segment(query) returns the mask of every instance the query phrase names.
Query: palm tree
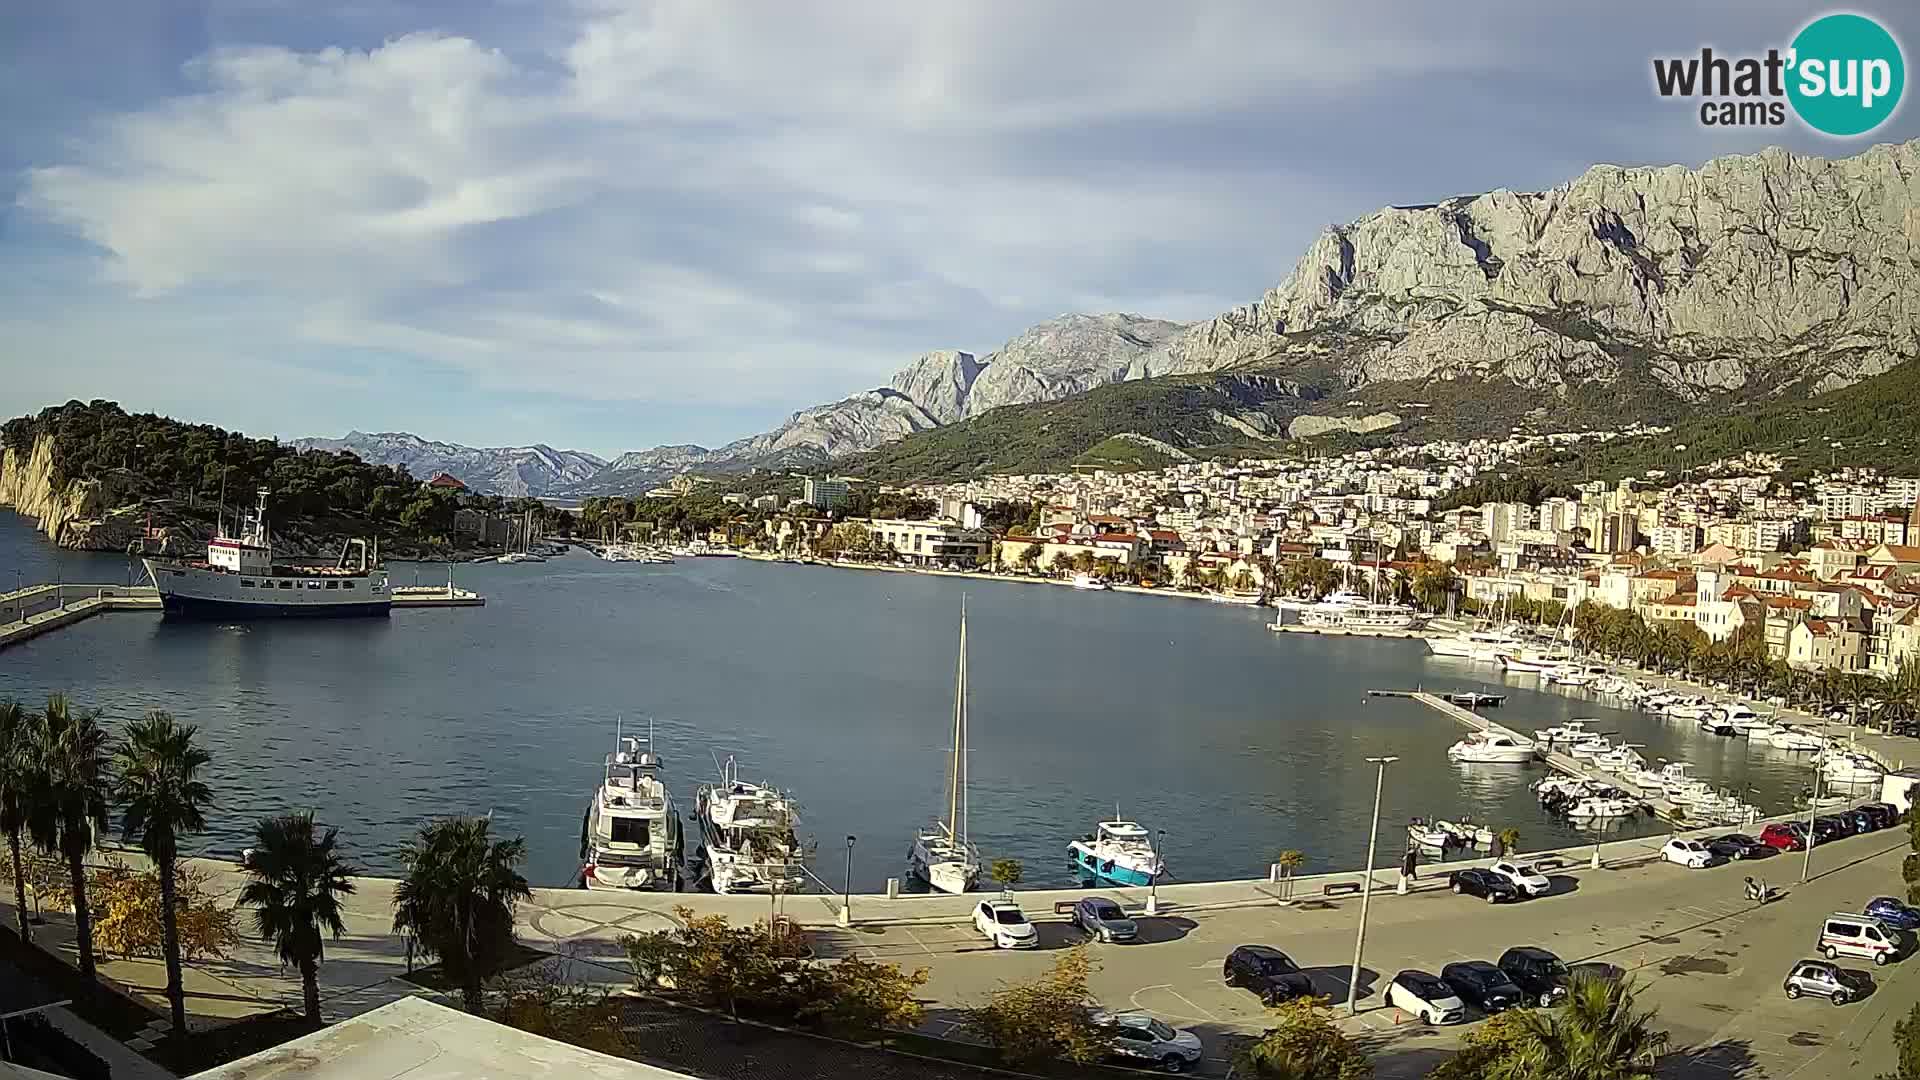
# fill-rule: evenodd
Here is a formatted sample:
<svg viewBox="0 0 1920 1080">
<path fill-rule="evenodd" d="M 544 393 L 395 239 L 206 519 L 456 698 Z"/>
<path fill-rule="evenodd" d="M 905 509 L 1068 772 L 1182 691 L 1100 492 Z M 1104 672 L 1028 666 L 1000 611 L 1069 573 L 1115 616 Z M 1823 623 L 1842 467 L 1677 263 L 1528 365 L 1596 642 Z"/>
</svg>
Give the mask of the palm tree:
<svg viewBox="0 0 1920 1080">
<path fill-rule="evenodd" d="M 30 767 L 25 750 L 28 732 L 28 716 L 16 702 L 0 703 L 0 832 L 6 833 L 11 855 L 11 866 L 15 889 L 16 912 L 22 942 L 31 942 L 31 931 L 27 913 L 24 870 L 21 841 L 25 828 Z"/>
<path fill-rule="evenodd" d="M 130 841 L 137 836 L 144 852 L 152 859 L 158 872 L 161 892 L 162 949 L 167 973 L 167 991 L 174 1034 L 184 1038 L 186 1029 L 176 898 L 176 869 L 179 836 L 197 834 L 205 829 L 204 809 L 212 802 L 211 791 L 197 776 L 210 757 L 195 741 L 197 729 L 191 725 L 181 726 L 165 711 L 155 710 L 130 726 L 117 753 L 115 793 L 124 806 L 122 822 L 123 838 Z"/>
<path fill-rule="evenodd" d="M 1283 900 L 1292 900 L 1292 880 L 1294 873 L 1307 861 L 1304 852 L 1296 849 L 1287 849 L 1279 852 L 1274 860 L 1281 874 Z"/>
<path fill-rule="evenodd" d="M 246 867 L 250 879 L 240 892 L 239 904 L 253 908 L 255 924 L 260 936 L 273 941 L 283 964 L 297 968 L 301 972 L 306 1020 L 316 1025 L 321 1022 L 317 975 L 324 951 L 323 932 L 338 940 L 345 932 L 340 897 L 356 891 L 352 876 L 359 871 L 345 863 L 336 850 L 337 829 L 329 828 L 318 838 L 309 812 L 264 819 L 256 826 L 256 845 Z"/>
<path fill-rule="evenodd" d="M 1652 1080 L 1655 1062 L 1671 1041 L 1668 1033 L 1653 1029 L 1654 1010 L 1635 1011 L 1632 987 L 1625 982 L 1582 976 L 1575 979 L 1565 1002 L 1555 1010 L 1523 1013 L 1525 1075 L 1566 1080 Z"/>
<path fill-rule="evenodd" d="M 480 1013 L 482 980 L 505 958 L 512 944 L 516 902 L 531 895 L 527 881 L 516 869 L 527 857 L 524 837 L 492 841 L 489 818 L 455 817 L 428 822 L 402 856 L 408 870 L 394 893 L 394 926 L 420 954 L 438 958 L 447 976 L 460 982 L 467 1011 Z"/>
<path fill-rule="evenodd" d="M 73 711 L 64 695 L 50 695 L 45 711 L 31 718 L 26 752 L 34 767 L 28 784 L 27 831 L 37 849 L 64 857 L 70 872 L 80 972 L 90 984 L 96 975 L 90 910 L 87 897 L 84 858 L 93 849 L 96 832 L 108 826 L 108 739 L 96 710 Z"/>
</svg>

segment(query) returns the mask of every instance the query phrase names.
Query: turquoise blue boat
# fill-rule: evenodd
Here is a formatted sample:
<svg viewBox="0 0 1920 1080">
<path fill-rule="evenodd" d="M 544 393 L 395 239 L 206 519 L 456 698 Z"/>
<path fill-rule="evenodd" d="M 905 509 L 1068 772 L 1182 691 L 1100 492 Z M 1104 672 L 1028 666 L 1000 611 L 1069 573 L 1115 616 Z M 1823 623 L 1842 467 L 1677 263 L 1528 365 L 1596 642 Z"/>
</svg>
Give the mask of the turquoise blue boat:
<svg viewBox="0 0 1920 1080">
<path fill-rule="evenodd" d="M 1095 882 L 1121 886 L 1146 886 L 1165 873 L 1164 863 L 1154 848 L 1147 829 L 1135 822 L 1116 819 L 1097 823 L 1096 831 L 1069 843 L 1069 861 L 1081 876 Z"/>
</svg>

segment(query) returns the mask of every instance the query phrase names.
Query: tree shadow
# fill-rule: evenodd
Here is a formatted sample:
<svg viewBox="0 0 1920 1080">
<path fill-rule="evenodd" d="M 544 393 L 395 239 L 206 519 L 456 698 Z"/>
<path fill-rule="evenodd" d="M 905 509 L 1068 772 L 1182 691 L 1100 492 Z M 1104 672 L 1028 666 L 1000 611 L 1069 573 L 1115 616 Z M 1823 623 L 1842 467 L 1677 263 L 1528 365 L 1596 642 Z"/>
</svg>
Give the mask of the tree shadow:
<svg viewBox="0 0 1920 1080">
<path fill-rule="evenodd" d="M 1663 1055 L 1656 1064 L 1656 1073 L 1661 1076 L 1682 1077 L 1703 1076 L 1741 1078 L 1755 1074 L 1759 1064 L 1747 1040 L 1727 1039 L 1707 1045 L 1685 1047 Z"/>
</svg>

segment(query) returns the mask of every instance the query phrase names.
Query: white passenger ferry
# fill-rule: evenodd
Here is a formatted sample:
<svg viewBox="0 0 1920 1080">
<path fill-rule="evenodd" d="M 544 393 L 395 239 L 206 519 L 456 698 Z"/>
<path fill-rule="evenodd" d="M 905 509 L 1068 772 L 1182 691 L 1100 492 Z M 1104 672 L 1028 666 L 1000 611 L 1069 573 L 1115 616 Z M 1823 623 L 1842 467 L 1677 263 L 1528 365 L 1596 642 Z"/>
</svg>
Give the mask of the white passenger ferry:
<svg viewBox="0 0 1920 1080">
<path fill-rule="evenodd" d="M 268 492 L 262 488 L 255 513 L 241 515 L 237 537 L 228 535 L 223 527 L 208 545 L 204 560 L 156 556 L 141 559 L 169 617 L 194 618 L 319 617 L 389 614 L 391 606 L 387 571 L 377 567 L 377 555 L 363 539 L 346 540 L 336 564 L 315 566 L 274 563 L 266 509 Z"/>
</svg>

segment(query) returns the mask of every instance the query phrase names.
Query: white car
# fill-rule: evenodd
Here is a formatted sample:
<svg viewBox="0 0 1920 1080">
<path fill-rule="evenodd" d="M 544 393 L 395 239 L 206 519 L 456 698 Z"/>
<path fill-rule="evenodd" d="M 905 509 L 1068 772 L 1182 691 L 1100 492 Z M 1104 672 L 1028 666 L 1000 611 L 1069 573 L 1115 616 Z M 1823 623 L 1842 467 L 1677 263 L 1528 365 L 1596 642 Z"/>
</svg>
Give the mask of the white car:
<svg viewBox="0 0 1920 1080">
<path fill-rule="evenodd" d="M 1661 849 L 1661 859 L 1692 869 L 1704 868 L 1713 864 L 1717 859 L 1708 848 L 1699 841 L 1676 838 L 1672 838 Z"/>
<path fill-rule="evenodd" d="M 974 926 L 998 948 L 1035 948 L 1038 944 L 1036 931 L 1017 904 L 1011 901 L 995 899 L 979 902 L 974 913 Z"/>
<path fill-rule="evenodd" d="M 1197 1064 L 1202 1056 L 1202 1042 L 1192 1031 L 1176 1029 L 1145 1012 L 1132 1011 L 1115 1014 L 1097 1010 L 1091 1018 L 1111 1035 L 1109 1049 L 1113 1056 L 1174 1073 L 1183 1072 Z"/>
<path fill-rule="evenodd" d="M 1502 877 L 1515 887 L 1523 896 L 1530 897 L 1545 895 L 1551 888 L 1549 880 L 1537 871 L 1532 864 L 1500 860 L 1489 867 L 1490 872 Z"/>
<path fill-rule="evenodd" d="M 1416 970 L 1405 970 L 1396 975 L 1388 987 L 1385 1000 L 1389 1006 L 1398 1008 L 1428 1024 L 1450 1024 L 1462 1022 L 1467 1017 L 1464 1003 L 1444 981 L 1429 973 Z"/>
</svg>

